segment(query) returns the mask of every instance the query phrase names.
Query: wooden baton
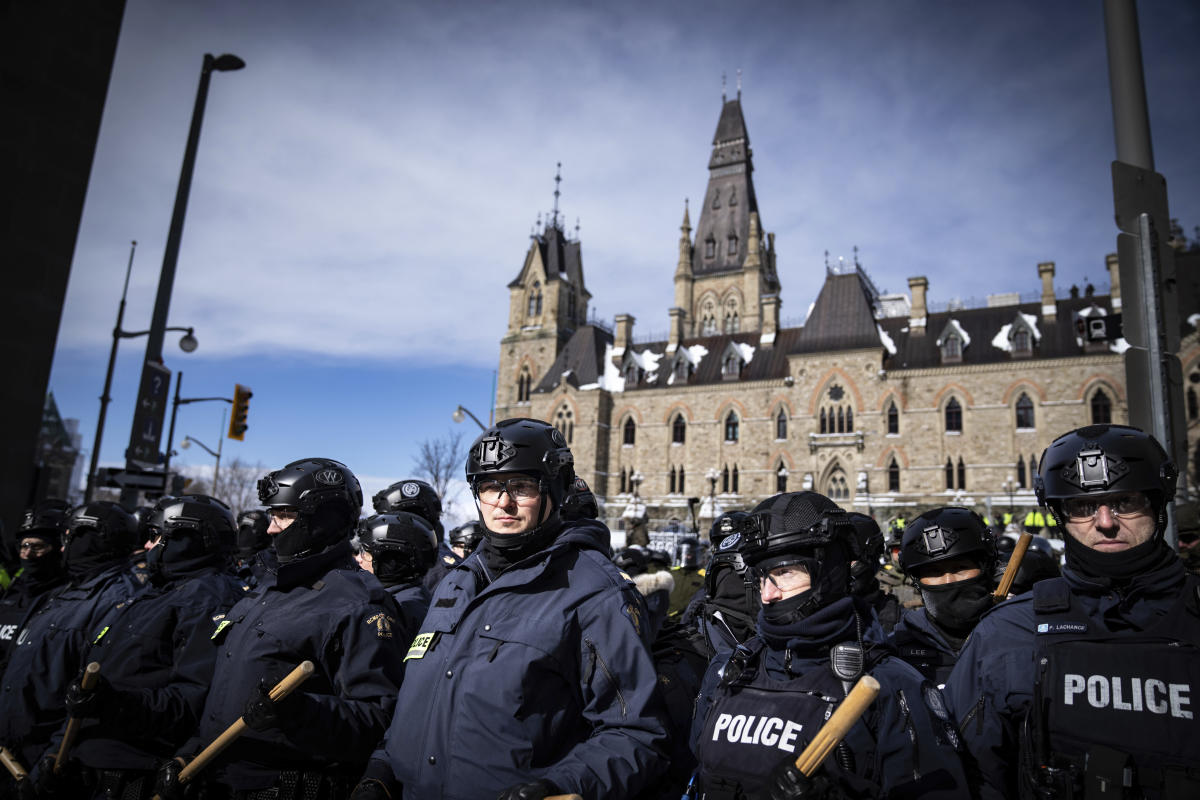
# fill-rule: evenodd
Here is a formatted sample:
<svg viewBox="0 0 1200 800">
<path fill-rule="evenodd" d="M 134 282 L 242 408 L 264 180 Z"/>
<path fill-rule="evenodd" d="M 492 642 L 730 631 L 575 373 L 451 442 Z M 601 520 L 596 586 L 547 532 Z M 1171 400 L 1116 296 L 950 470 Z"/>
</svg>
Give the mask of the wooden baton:
<svg viewBox="0 0 1200 800">
<path fill-rule="evenodd" d="M 1032 533 L 1024 532 L 1020 536 L 1014 548 L 1000 582 L 993 595 L 993 602 L 998 603 L 1006 599 L 1018 572 L 1022 561 L 1032 539 Z"/>
<path fill-rule="evenodd" d="M 66 763 L 70 749 L 82 723 L 80 719 L 71 717 L 68 721 L 60 747 L 56 755 L 53 770 L 57 775 Z M 98 662 L 90 662 L 86 667 L 81 680 L 81 687 L 85 690 L 90 690 L 94 688 L 97 682 L 101 666 Z"/>
<path fill-rule="evenodd" d="M 243 718 L 240 717 L 232 724 L 179 772 L 179 783 L 184 784 L 190 781 L 193 777 L 244 733 L 247 728 Z M 269 691 L 269 698 L 273 701 L 277 702 L 288 696 L 315 672 L 315 667 L 312 661 L 305 660 Z M 160 795 L 155 795 L 154 800 L 161 800 Z"/>
<path fill-rule="evenodd" d="M 27 777 L 27 773 L 14 754 L 5 747 L 0 747 L 0 761 L 13 777 L 15 781 L 21 781 Z"/>
<path fill-rule="evenodd" d="M 810 777 L 872 703 L 880 691 L 880 683 L 869 675 L 863 675 L 856 683 L 851 691 L 821 728 L 796 760 L 795 765 L 806 777 Z"/>
<path fill-rule="evenodd" d="M 568 794 L 551 795 L 546 797 L 545 800 L 583 800 L 581 795 L 572 793 Z"/>
</svg>

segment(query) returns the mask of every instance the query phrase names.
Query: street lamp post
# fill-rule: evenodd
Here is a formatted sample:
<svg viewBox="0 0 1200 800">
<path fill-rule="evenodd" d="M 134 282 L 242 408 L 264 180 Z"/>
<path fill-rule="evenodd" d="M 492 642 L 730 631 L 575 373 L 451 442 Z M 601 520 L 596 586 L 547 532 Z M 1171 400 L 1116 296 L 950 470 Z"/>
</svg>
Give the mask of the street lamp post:
<svg viewBox="0 0 1200 800">
<path fill-rule="evenodd" d="M 483 430 L 487 430 L 487 428 L 476 416 L 462 405 L 458 405 L 456 409 L 452 414 L 452 418 L 455 423 L 460 423 L 468 416 Z"/>
<path fill-rule="evenodd" d="M 176 389 L 173 405 L 167 445 L 164 454 L 164 460 L 163 475 L 164 485 L 163 489 L 165 494 L 167 490 L 167 483 L 169 479 L 171 457 L 175 454 L 172 447 L 177 415 L 179 406 L 196 402 L 220 401 L 233 404 L 233 398 L 217 397 L 181 398 L 180 393 L 183 374 L 181 370 L 176 377 Z"/>
<path fill-rule="evenodd" d="M 219 432 L 218 447 L 216 451 L 214 451 L 202 442 L 194 437 L 185 436 L 181 444 L 182 449 L 187 449 L 193 443 L 199 446 L 211 455 L 216 459 L 214 470 L 213 483 L 211 490 L 211 495 L 216 496 L 219 477 L 219 470 L 224 438 L 223 434 L 225 426 L 225 411 L 223 408 L 222 412 L 221 427 Z"/>
<path fill-rule="evenodd" d="M 154 383 L 154 376 L 162 372 L 162 345 L 170 303 L 182 233 L 211 73 L 215 71 L 232 71 L 242 69 L 246 63 L 237 56 L 226 54 L 216 57 L 206 53 L 203 58 L 202 68 L 167 240 L 145 354 L 141 386 L 146 387 Z M 134 450 L 140 444 L 143 450 L 150 443 L 156 453 L 160 442 L 165 403 L 157 405 L 157 398 L 138 397 L 138 408 L 145 406 L 151 409 L 149 420 L 149 435 L 138 430 L 139 415 L 135 413 L 135 422 L 131 428 L 130 449 L 127 453 L 127 466 L 134 469 Z M 122 493 L 122 503 L 131 506 L 136 499 L 136 490 L 125 489 Z"/>
<path fill-rule="evenodd" d="M 1009 502 L 1009 522 L 1015 521 L 1014 510 L 1014 496 L 1015 482 L 1013 476 L 1011 475 L 1007 475 L 1002 487 L 1007 491 Z"/>
</svg>

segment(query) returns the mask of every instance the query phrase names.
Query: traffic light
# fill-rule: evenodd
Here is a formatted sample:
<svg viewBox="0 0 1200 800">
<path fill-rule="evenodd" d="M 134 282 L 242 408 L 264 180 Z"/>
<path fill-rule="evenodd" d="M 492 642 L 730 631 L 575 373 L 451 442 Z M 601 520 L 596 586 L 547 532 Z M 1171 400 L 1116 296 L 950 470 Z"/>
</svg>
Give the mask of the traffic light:
<svg viewBox="0 0 1200 800">
<path fill-rule="evenodd" d="M 249 400 L 252 396 L 251 389 L 240 384 L 235 384 L 235 388 L 232 411 L 229 424 L 228 437 L 239 441 L 244 441 L 244 434 L 248 427 L 247 421 Z"/>
</svg>

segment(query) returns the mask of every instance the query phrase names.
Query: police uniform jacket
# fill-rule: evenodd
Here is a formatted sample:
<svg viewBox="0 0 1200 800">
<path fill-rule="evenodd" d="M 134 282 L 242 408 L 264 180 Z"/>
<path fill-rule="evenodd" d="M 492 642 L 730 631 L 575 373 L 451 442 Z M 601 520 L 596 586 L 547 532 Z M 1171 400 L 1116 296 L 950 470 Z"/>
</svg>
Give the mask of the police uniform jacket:
<svg viewBox="0 0 1200 800">
<path fill-rule="evenodd" d="M 21 626 L 0 686 L 0 743 L 22 749 L 20 754 L 26 765 L 33 765 L 42 754 L 51 737 L 65 719 L 64 694 L 69 683 L 79 674 L 87 645 L 96 630 L 95 622 L 117 604 L 127 602 L 145 589 L 128 570 L 126 561 L 122 561 L 79 583 L 68 583 L 59 589 L 36 598 Z"/>
<path fill-rule="evenodd" d="M 709 667 L 698 702 L 691 742 L 699 763 L 700 798 L 753 796 L 768 773 L 785 759 L 796 759 L 852 685 L 839 679 L 831 667 L 830 647 L 856 638 L 855 609 L 865 624 L 866 672 L 878 680 L 882 688 L 875 702 L 846 735 L 843 746 L 825 761 L 823 769 L 835 778 L 841 788 L 856 797 L 887 797 L 960 798 L 968 796 L 957 736 L 940 692 L 912 667 L 894 656 L 867 603 L 848 596 L 787 627 L 788 633 L 763 634 L 764 618 L 759 614 L 760 633 L 728 655 L 715 659 Z"/>
<path fill-rule="evenodd" d="M 2 674 L 7 662 L 8 655 L 15 644 L 17 633 L 21 623 L 29 609 L 38 597 L 62 586 L 66 581 L 65 573 L 59 574 L 48 580 L 34 582 L 23 569 L 13 579 L 9 587 L 0 594 L 0 674 Z"/>
<path fill-rule="evenodd" d="M 957 652 L 929 617 L 925 607 L 905 611 L 890 635 L 889 640 L 896 650 L 899 657 L 916 668 L 926 678 L 943 688 L 958 657 Z"/>
<path fill-rule="evenodd" d="M 351 556 L 349 544 L 345 540 L 317 554 L 284 564 L 235 604 L 210 633 L 216 664 L 196 735 L 181 747 L 180 754 L 192 756 L 239 718 L 261 680 L 272 686 L 305 660 L 313 661 L 316 673 L 280 706 L 281 728 L 260 732 L 248 729 L 206 770 L 205 777 L 238 790 L 264 789 L 275 785 L 283 772 L 303 771 L 335 777 L 360 775 L 373 747 L 385 731 L 402 677 L 404 644 L 394 637 L 397 612 L 393 601 L 375 577 L 359 568 Z"/>
<path fill-rule="evenodd" d="M 593 520 L 572 520 L 546 549 L 513 565 L 489 583 L 478 551 L 452 570 L 439 585 L 421 631 L 406 658 L 406 673 L 392 725 L 368 776 L 402 784 L 404 798 L 471 800 L 494 796 L 514 785 L 545 778 L 561 792 L 574 792 L 588 798 L 633 798 L 665 769 L 666 736 L 655 669 L 647 648 L 645 607 L 634 586 L 606 556 L 608 529 Z"/>
<path fill-rule="evenodd" d="M 1034 744 L 1021 731 L 1039 683 L 1044 683 L 1043 700 L 1065 712 L 1082 712 L 1087 716 L 1059 733 L 1067 737 L 1067 743 L 1086 748 L 1089 741 L 1115 745 L 1128 753 L 1145 746 L 1166 752 L 1156 758 L 1200 770 L 1200 741 L 1196 739 L 1195 704 L 1200 692 L 1200 614 L 1196 592 L 1200 582 L 1187 576 L 1176 558 L 1135 578 L 1120 591 L 1065 568 L 1062 578 L 1040 581 L 1031 593 L 1014 597 L 986 613 L 969 637 L 946 686 L 947 701 L 960 724 L 964 742 L 982 772 L 983 797 L 1017 797 L 1021 743 Z M 1058 611 L 1038 611 L 1038 597 L 1064 600 Z M 1163 797 L 1152 788 L 1145 790 L 1145 797 Z"/>
<path fill-rule="evenodd" d="M 403 584 L 386 587 L 395 602 L 399 612 L 396 622 L 394 636 L 397 646 L 406 649 L 419 631 L 419 627 L 428 612 L 431 598 L 428 590 L 420 583 Z"/>
<path fill-rule="evenodd" d="M 423 580 L 424 586 L 431 595 L 436 587 L 449 571 L 463 561 L 446 543 L 442 542 L 438 545 L 437 557 L 434 564 L 426 573 Z"/>
<path fill-rule="evenodd" d="M 84 720 L 70 755 L 89 767 L 134 770 L 153 770 L 193 733 L 213 672 L 215 650 L 208 641 L 215 626 L 244 593 L 242 585 L 234 575 L 208 568 L 189 578 L 157 586 L 153 584 L 133 598 L 112 607 L 94 623 L 82 663 L 99 662 L 101 676 L 112 686 L 112 702 L 106 702 L 102 720 Z M 47 752 L 56 752 L 63 732 L 61 728 L 51 742 Z"/>
</svg>

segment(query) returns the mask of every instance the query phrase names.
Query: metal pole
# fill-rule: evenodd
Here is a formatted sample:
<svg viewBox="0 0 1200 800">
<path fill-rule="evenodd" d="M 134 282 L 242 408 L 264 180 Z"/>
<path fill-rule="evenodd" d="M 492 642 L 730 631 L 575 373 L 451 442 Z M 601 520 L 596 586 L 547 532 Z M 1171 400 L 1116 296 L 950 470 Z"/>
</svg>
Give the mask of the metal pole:
<svg viewBox="0 0 1200 800">
<path fill-rule="evenodd" d="M 1114 128 L 1118 160 L 1150 171 L 1154 171 L 1154 164 L 1148 114 L 1136 3 L 1132 0 L 1105 0 L 1104 10 Z"/>
<path fill-rule="evenodd" d="M 85 502 L 90 502 L 93 496 L 103 433 L 106 417 L 107 406 L 111 399 L 110 393 L 126 301 L 128 287 L 137 241 L 132 240 L 123 290 L 113 331 L 113 338 L 103 391 L 100 400 L 100 411 L 98 416 L 85 493 Z"/>
<path fill-rule="evenodd" d="M 169 434 L 164 457 L 163 484 L 163 493 L 167 495 L 167 489 L 170 478 L 170 463 L 172 454 L 173 438 L 176 422 L 178 408 L 180 404 L 180 395 L 182 379 L 182 370 L 176 375 L 176 387 L 169 430 Z"/>
<path fill-rule="evenodd" d="M 220 464 L 224 438 L 226 415 L 226 411 L 223 407 L 221 422 L 219 430 L 219 435 L 214 472 L 213 485 L 213 497 L 217 496 L 217 490 Z"/>
</svg>

